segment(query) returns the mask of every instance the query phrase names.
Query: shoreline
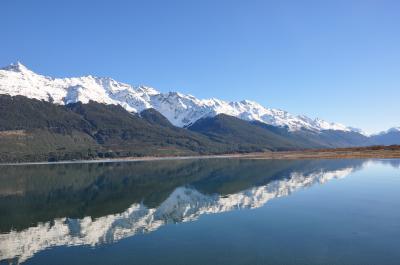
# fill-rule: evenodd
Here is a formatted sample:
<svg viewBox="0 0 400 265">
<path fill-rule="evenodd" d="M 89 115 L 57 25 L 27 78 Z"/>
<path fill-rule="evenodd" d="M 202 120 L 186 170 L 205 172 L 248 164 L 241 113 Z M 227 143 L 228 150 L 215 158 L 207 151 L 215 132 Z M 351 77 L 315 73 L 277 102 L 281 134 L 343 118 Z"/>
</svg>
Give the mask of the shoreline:
<svg viewBox="0 0 400 265">
<path fill-rule="evenodd" d="M 128 162 L 158 161 L 169 160 L 209 159 L 237 158 L 244 159 L 272 159 L 276 160 L 283 159 L 293 160 L 300 159 L 393 159 L 400 158 L 400 146 L 389 146 L 387 147 L 373 147 L 351 148 L 325 149 L 314 149 L 299 151 L 285 151 L 252 153 L 236 154 L 204 155 L 180 156 L 159 156 L 133 157 L 115 158 L 103 159 L 81 160 L 71 160 L 48 162 L 49 161 L 35 162 L 5 163 L 0 163 L 0 166 L 31 165 L 69 164 L 90 163 L 105 163 Z"/>
<path fill-rule="evenodd" d="M 105 159 L 101 159 L 79 160 L 68 160 L 49 162 L 50 161 L 34 162 L 28 162 L 6 163 L 0 163 L 0 166 L 6 166 L 27 165 L 38 165 L 61 164 L 72 164 L 87 163 L 85 164 L 94 163 L 105 163 L 128 162 L 136 162 L 153 161 L 176 160 L 204 159 L 211 159 L 216 158 L 214 159 L 229 158 L 253 158 L 255 154 L 253 153 L 249 153 L 247 154 L 232 154 L 210 155 L 174 156 L 156 156 L 134 157 L 111 158 Z"/>
</svg>

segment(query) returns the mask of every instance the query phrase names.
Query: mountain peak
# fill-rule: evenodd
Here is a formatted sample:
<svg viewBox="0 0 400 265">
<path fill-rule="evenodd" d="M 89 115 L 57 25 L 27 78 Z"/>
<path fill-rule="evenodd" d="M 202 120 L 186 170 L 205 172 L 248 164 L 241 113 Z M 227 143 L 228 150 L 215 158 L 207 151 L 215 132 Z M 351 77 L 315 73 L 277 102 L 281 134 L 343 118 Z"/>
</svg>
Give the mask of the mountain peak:
<svg viewBox="0 0 400 265">
<path fill-rule="evenodd" d="M 141 86 L 138 87 L 138 91 L 139 90 L 147 94 L 152 95 L 157 95 L 161 93 L 155 89 L 151 87 L 141 85 Z"/>
<path fill-rule="evenodd" d="M 391 133 L 400 132 L 400 126 L 398 127 L 393 127 L 382 133 Z"/>
<path fill-rule="evenodd" d="M 379 133 L 372 134 L 370 135 L 375 136 L 386 135 L 392 133 L 400 132 L 400 126 L 398 127 L 393 127 L 388 129 L 384 131 L 379 132 Z"/>
<path fill-rule="evenodd" d="M 5 70 L 17 72 L 24 72 L 29 71 L 29 69 L 19 61 L 16 62 L 11 64 L 1 69 L 4 70 Z"/>
</svg>

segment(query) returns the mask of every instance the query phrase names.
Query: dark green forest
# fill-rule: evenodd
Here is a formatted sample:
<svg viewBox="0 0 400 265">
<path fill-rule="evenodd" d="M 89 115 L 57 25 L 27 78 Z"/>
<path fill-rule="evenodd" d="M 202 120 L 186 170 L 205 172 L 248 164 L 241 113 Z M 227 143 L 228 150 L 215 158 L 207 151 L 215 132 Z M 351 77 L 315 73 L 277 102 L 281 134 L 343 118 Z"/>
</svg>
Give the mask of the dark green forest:
<svg viewBox="0 0 400 265">
<path fill-rule="evenodd" d="M 17 96 L 0 95 L 0 162 L 51 161 L 127 157 L 158 156 L 176 156 L 273 151 L 296 150 L 311 148 L 324 148 L 358 146 L 364 146 L 373 144 L 369 138 L 357 133 L 350 133 L 335 131 L 326 131 L 318 133 L 304 130 L 296 132 L 291 132 L 286 128 L 276 127 L 257 122 L 251 122 L 223 114 L 212 117 L 207 117 L 199 120 L 187 128 L 179 128 L 174 126 L 162 115 L 154 109 L 145 110 L 138 114 L 129 112 L 118 105 L 107 105 L 91 101 L 87 104 L 77 103 L 65 105 L 56 105 L 48 102 Z"/>
</svg>

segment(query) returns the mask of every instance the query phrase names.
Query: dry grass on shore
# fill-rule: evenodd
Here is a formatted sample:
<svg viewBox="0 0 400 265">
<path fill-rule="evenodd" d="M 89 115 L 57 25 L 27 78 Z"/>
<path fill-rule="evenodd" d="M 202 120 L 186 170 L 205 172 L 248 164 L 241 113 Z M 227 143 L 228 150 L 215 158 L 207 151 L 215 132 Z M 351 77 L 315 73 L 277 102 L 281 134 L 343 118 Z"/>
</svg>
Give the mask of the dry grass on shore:
<svg viewBox="0 0 400 265">
<path fill-rule="evenodd" d="M 297 151 L 272 152 L 255 154 L 251 158 L 262 159 L 340 159 L 363 158 L 400 158 L 400 145 L 395 145 L 393 146 L 383 146 L 361 147 L 347 148 L 325 149 L 317 149 Z"/>
</svg>

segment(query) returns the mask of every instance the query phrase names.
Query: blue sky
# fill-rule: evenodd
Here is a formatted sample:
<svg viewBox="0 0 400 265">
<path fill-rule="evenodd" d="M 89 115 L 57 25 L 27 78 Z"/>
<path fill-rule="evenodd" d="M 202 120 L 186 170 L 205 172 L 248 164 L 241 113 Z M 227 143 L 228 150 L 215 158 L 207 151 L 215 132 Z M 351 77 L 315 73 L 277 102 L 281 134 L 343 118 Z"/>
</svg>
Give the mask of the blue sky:
<svg viewBox="0 0 400 265">
<path fill-rule="evenodd" d="M 277 1 L 234 1 L 145 0 L 141 1 L 50 1 L 2 0 L 0 4 L 0 64 L 5 65 L 18 60 L 36 72 L 57 77 L 87 75 L 110 76 L 117 80 L 136 85 L 143 84 L 152 86 L 163 92 L 175 90 L 202 98 L 215 97 L 227 100 L 251 99 L 269 107 L 279 108 L 298 114 L 304 114 L 359 127 L 370 132 L 377 131 L 400 125 L 400 1 L 369 0 L 351 1 L 313 1 L 309 0 Z"/>
</svg>

